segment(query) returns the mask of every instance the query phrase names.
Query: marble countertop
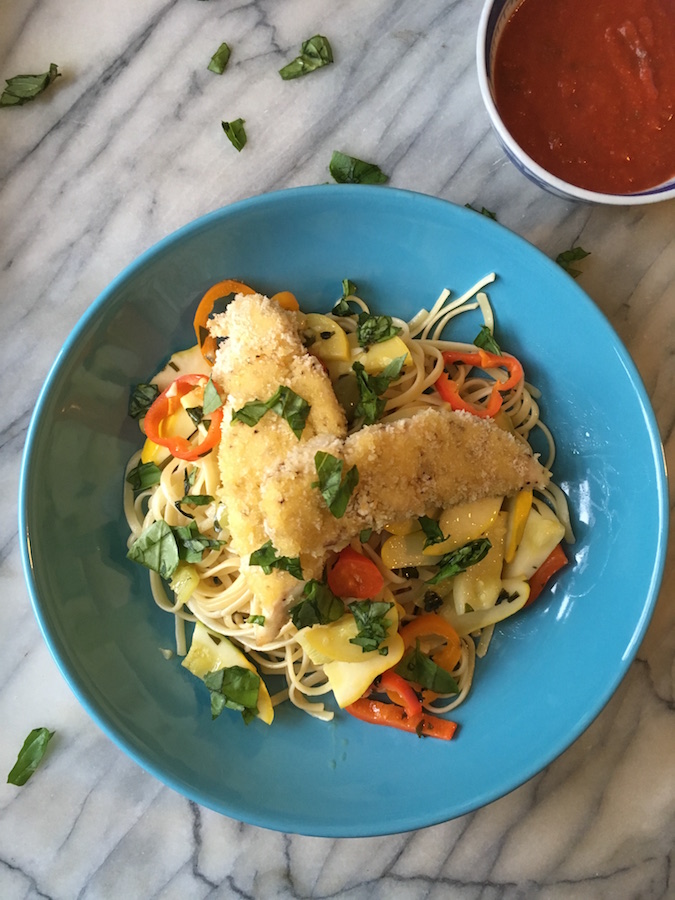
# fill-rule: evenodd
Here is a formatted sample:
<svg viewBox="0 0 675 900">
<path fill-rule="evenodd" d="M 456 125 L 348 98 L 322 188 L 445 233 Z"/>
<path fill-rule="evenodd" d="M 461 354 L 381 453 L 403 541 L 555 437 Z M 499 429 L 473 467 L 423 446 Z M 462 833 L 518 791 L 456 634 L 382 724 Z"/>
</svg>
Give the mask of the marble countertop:
<svg viewBox="0 0 675 900">
<path fill-rule="evenodd" d="M 675 201 L 650 206 L 597 208 L 556 199 L 524 179 L 503 156 L 480 101 L 473 49 L 482 0 L 285 1 L 113 0 L 43 0 L 29 4 L 0 2 L 0 77 L 59 65 L 62 75 L 43 97 L 19 109 L 0 109 L 0 254 L 3 384 L 7 417 L 1 429 L 0 468 L 7 480 L 2 494 L 0 644 L 0 770 L 8 772 L 27 733 L 38 723 L 58 730 L 58 741 L 28 788 L 0 787 L 0 897 L 7 898 L 437 898 L 663 898 L 675 896 L 675 606 L 675 568 L 672 547 L 656 612 L 630 671 L 599 718 L 559 759 L 519 789 L 473 814 L 423 830 L 384 838 L 333 840 L 280 834 L 228 819 L 190 802 L 143 771 L 104 735 L 79 705 L 56 668 L 34 620 L 21 570 L 17 516 L 17 483 L 28 421 L 45 375 L 74 324 L 109 281 L 142 251 L 187 221 L 238 199 L 281 188 L 327 181 L 329 156 L 335 148 L 378 163 L 391 177 L 391 185 L 495 210 L 500 222 L 552 256 L 576 244 L 590 250 L 578 282 L 611 320 L 637 364 L 654 406 L 669 461 L 675 450 Z M 317 32 L 330 37 L 336 64 L 297 82 L 283 82 L 277 70 L 298 52 L 301 42 Z M 245 118 L 249 144 L 238 154 L 222 135 L 221 119 Z M 223 77 L 205 69 L 221 40 L 232 46 L 232 59 Z"/>
</svg>

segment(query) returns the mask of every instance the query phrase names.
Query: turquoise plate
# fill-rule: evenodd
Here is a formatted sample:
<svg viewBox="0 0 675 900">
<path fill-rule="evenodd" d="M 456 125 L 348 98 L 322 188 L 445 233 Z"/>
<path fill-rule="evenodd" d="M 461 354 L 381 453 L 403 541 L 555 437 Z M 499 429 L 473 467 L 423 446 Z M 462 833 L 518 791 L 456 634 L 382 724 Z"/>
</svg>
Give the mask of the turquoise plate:
<svg viewBox="0 0 675 900">
<path fill-rule="evenodd" d="M 179 792 L 230 817 L 274 829 L 320 836 L 366 836 L 415 829 L 465 814 L 507 793 L 540 771 L 577 738 L 606 704 L 633 659 L 654 607 L 663 567 L 667 533 L 666 481 L 659 435 L 646 393 L 625 349 L 601 313 L 566 273 L 533 247 L 486 217 L 437 199 L 392 189 L 356 186 L 323 186 L 290 190 L 246 200 L 203 217 L 163 240 L 126 269 L 93 303 L 64 346 L 44 385 L 30 427 L 21 474 L 20 530 L 27 583 L 42 632 L 68 684 L 100 727 L 144 768 Z M 493 269 L 499 278 L 489 292 L 496 311 L 498 340 L 524 362 L 528 379 L 543 390 L 542 411 L 558 442 L 555 477 L 569 495 L 577 538 L 571 564 L 535 605 L 497 628 L 488 656 L 479 663 L 470 699 L 456 712 L 459 732 L 450 744 L 366 725 L 342 713 L 327 725 L 284 705 L 270 728 L 257 721 L 246 727 L 237 713 L 227 712 L 212 723 L 204 686 L 158 650 L 172 645 L 173 620 L 154 607 L 145 570 L 125 559 L 127 529 L 122 510 L 123 468 L 141 440 L 137 426 L 126 414 L 130 386 L 151 376 L 173 351 L 192 343 L 191 321 L 197 300 L 211 283 L 232 276 L 264 291 L 293 290 L 306 310 L 329 310 L 341 293 L 341 280 L 349 276 L 376 310 L 406 317 L 432 303 L 445 286 L 458 294 Z M 460 339 L 473 339 L 476 320 L 456 326 Z"/>
</svg>

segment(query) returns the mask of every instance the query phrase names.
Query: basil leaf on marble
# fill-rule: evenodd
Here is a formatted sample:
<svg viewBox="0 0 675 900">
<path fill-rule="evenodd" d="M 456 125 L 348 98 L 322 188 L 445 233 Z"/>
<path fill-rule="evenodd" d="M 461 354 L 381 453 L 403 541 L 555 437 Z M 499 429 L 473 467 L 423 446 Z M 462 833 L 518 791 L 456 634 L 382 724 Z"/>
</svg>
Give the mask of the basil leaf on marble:
<svg viewBox="0 0 675 900">
<path fill-rule="evenodd" d="M 320 492 L 330 511 L 335 518 L 343 518 L 350 498 L 359 481 L 358 467 L 354 466 L 347 470 L 343 478 L 343 471 L 344 461 L 324 451 L 318 451 L 314 458 L 318 481 L 312 483 L 311 488 L 318 487 Z"/>
<path fill-rule="evenodd" d="M 55 79 L 61 75 L 58 71 L 58 65 L 51 63 L 48 72 L 36 75 L 18 75 L 6 80 L 6 86 L 0 97 L 0 107 L 20 106 L 34 99 L 45 90 Z"/>
<path fill-rule="evenodd" d="M 265 574 L 270 574 L 274 568 L 286 571 L 298 580 L 304 580 L 299 557 L 280 557 L 271 540 L 267 542 L 251 554 L 249 560 L 250 565 L 255 565 L 260 566 Z"/>
<path fill-rule="evenodd" d="M 376 165 L 345 154 L 339 151 L 334 151 L 329 166 L 330 172 L 335 181 L 339 183 L 364 184 L 381 184 L 388 181 L 388 176 Z"/>
<path fill-rule="evenodd" d="M 312 579 L 305 584 L 301 600 L 288 610 L 294 625 L 299 629 L 316 625 L 328 624 L 341 618 L 345 611 L 345 606 L 342 600 L 334 594 L 328 585 L 322 582 Z"/>
<path fill-rule="evenodd" d="M 465 207 L 469 209 L 485 216 L 493 220 L 497 220 L 496 214 L 485 207 L 484 206 L 479 210 L 474 207 L 470 204 L 466 202 Z"/>
<path fill-rule="evenodd" d="M 308 74 L 333 62 L 333 55 L 331 46 L 327 38 L 321 35 L 316 35 L 302 43 L 300 55 L 281 69 L 279 73 L 284 80 L 290 80 Z"/>
<path fill-rule="evenodd" d="M 7 776 L 7 783 L 13 784 L 17 786 L 23 786 L 34 773 L 45 754 L 48 744 L 55 732 L 50 731 L 46 728 L 42 727 L 32 730 L 25 740 L 14 765 Z"/>
<path fill-rule="evenodd" d="M 238 152 L 242 150 L 247 141 L 247 137 L 244 127 L 244 120 L 239 118 L 228 122 L 222 120 L 221 124 L 224 132 L 228 139 Z"/>
<path fill-rule="evenodd" d="M 207 69 L 216 74 L 222 74 L 227 66 L 231 54 L 231 50 L 227 43 L 223 42 L 211 58 Z"/>
<path fill-rule="evenodd" d="M 562 252 L 556 258 L 556 263 L 560 265 L 568 274 L 574 278 L 578 277 L 582 274 L 581 270 L 572 267 L 569 263 L 582 260 L 591 254 L 578 246 Z"/>
</svg>

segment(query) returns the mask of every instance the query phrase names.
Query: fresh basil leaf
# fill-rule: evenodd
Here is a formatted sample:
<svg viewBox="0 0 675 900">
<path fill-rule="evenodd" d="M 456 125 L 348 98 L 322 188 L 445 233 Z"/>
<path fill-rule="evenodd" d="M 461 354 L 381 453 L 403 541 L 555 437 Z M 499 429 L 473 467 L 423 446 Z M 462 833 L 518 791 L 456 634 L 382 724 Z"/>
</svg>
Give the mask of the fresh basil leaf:
<svg viewBox="0 0 675 900">
<path fill-rule="evenodd" d="M 265 615 L 249 615 L 246 623 L 259 625 L 261 626 L 265 624 Z"/>
<path fill-rule="evenodd" d="M 185 410 L 188 415 L 195 426 L 198 426 L 204 419 L 203 406 L 197 406 L 195 407 L 186 407 Z"/>
<path fill-rule="evenodd" d="M 341 183 L 364 184 L 381 184 L 388 181 L 388 176 L 376 165 L 345 154 L 339 151 L 334 151 L 329 166 L 330 173 L 336 182 Z"/>
<path fill-rule="evenodd" d="M 430 690 L 442 695 L 449 694 L 455 694 L 459 692 L 459 687 L 457 681 L 451 674 L 441 667 L 419 649 L 419 644 L 406 652 L 394 671 L 408 681 L 420 685 L 421 688 Z"/>
<path fill-rule="evenodd" d="M 178 565 L 180 558 L 177 540 L 172 528 L 161 518 L 144 530 L 141 534 L 132 544 L 128 551 L 127 556 L 130 560 L 137 562 L 156 572 L 166 580 L 170 579 Z"/>
<path fill-rule="evenodd" d="M 217 549 L 222 546 L 226 542 L 210 538 L 200 532 L 196 522 L 192 521 L 189 525 L 183 526 L 175 526 L 172 530 L 174 534 L 179 554 L 179 558 L 191 563 L 201 562 L 203 556 L 203 552 L 208 549 Z"/>
<path fill-rule="evenodd" d="M 157 465 L 153 462 L 144 463 L 140 462 L 128 472 L 126 480 L 131 486 L 134 492 L 140 492 L 158 483 L 161 478 L 161 471 Z"/>
<path fill-rule="evenodd" d="M 344 461 L 324 451 L 319 451 L 313 456 L 318 477 L 318 481 L 312 483 L 311 487 L 318 487 L 320 492 L 330 511 L 335 518 L 343 518 L 350 498 L 359 481 L 359 474 L 356 466 L 351 467 L 343 476 Z"/>
<path fill-rule="evenodd" d="M 221 124 L 224 132 L 230 142 L 239 153 L 247 143 L 247 136 L 245 131 L 244 124 L 244 120 L 239 118 L 228 122 L 222 120 Z"/>
<path fill-rule="evenodd" d="M 372 534 L 373 530 L 372 528 L 368 528 L 362 530 L 359 535 L 359 539 L 362 544 L 367 543 L 370 538 Z"/>
<path fill-rule="evenodd" d="M 401 328 L 393 325 L 392 317 L 385 315 L 375 315 L 363 312 L 358 316 L 357 323 L 357 341 L 361 347 L 366 347 L 373 344 L 385 341 L 397 335 L 401 330 Z"/>
<path fill-rule="evenodd" d="M 465 207 L 476 212 L 496 221 L 497 217 L 495 213 L 483 206 L 480 210 L 477 209 L 470 204 L 466 202 Z"/>
<path fill-rule="evenodd" d="M 148 383 L 138 383 L 131 393 L 128 406 L 128 414 L 135 419 L 139 419 L 145 416 L 149 408 L 160 393 L 157 385 Z"/>
<path fill-rule="evenodd" d="M 271 539 L 251 554 L 249 560 L 250 565 L 255 565 L 260 566 L 265 574 L 270 574 L 274 568 L 286 571 L 298 580 L 303 580 L 303 575 L 299 558 L 283 557 L 279 557 L 276 549 L 273 545 Z"/>
<path fill-rule="evenodd" d="M 0 107 L 20 106 L 29 101 L 33 100 L 47 88 L 60 74 L 57 65 L 52 63 L 47 73 L 35 75 L 18 75 L 6 80 L 6 86 L 0 97 Z"/>
<path fill-rule="evenodd" d="M 388 647 L 381 647 L 382 642 L 387 638 L 387 633 L 392 621 L 385 617 L 394 604 L 390 602 L 365 600 L 352 602 L 349 606 L 349 610 L 353 613 L 358 629 L 357 637 L 349 639 L 351 643 L 361 646 L 363 652 L 378 650 L 381 655 L 388 655 Z"/>
<path fill-rule="evenodd" d="M 439 524 L 438 521 L 426 516 L 420 516 L 418 520 L 423 531 L 426 536 L 426 540 L 424 546 L 424 550 L 428 547 L 441 542 L 445 539 Z"/>
<path fill-rule="evenodd" d="M 25 784 L 35 771 L 43 758 L 48 744 L 55 732 L 50 731 L 46 728 L 42 727 L 32 730 L 26 738 L 18 755 L 16 762 L 7 776 L 7 783 L 21 786 Z"/>
<path fill-rule="evenodd" d="M 272 411 L 286 420 L 297 438 L 300 439 L 303 431 L 311 408 L 308 402 L 298 395 L 289 387 L 281 385 L 272 397 L 265 401 L 257 400 L 249 401 L 240 409 L 233 412 L 232 421 L 240 421 L 251 427 L 257 424 L 268 411 Z"/>
<path fill-rule="evenodd" d="M 281 69 L 280 74 L 284 80 L 290 80 L 310 73 L 333 62 L 333 55 L 331 46 L 327 38 L 321 35 L 316 35 L 302 43 L 300 55 Z"/>
<path fill-rule="evenodd" d="M 363 365 L 359 361 L 354 362 L 352 368 L 356 376 L 360 399 L 354 411 L 354 418 L 363 418 L 365 424 L 375 424 L 383 414 L 386 404 L 386 400 L 380 397 L 388 388 L 391 383 L 399 376 L 405 360 L 405 355 L 392 360 L 379 375 L 368 375 Z"/>
<path fill-rule="evenodd" d="M 435 576 L 428 580 L 426 584 L 435 584 L 454 576 L 479 562 L 486 556 L 492 545 L 488 538 L 480 538 L 471 541 L 443 556 L 438 564 L 439 570 Z"/>
<path fill-rule="evenodd" d="M 207 69 L 216 74 L 222 74 L 227 66 L 231 54 L 231 50 L 227 43 L 223 42 L 211 58 Z"/>
<path fill-rule="evenodd" d="M 501 350 L 489 328 L 485 325 L 483 325 L 473 342 L 474 345 L 490 353 L 497 355 L 501 355 Z"/>
<path fill-rule="evenodd" d="M 336 621 L 342 617 L 345 611 L 345 606 L 342 600 L 333 593 L 327 584 L 313 579 L 305 584 L 301 600 L 288 610 L 294 625 L 299 629 L 319 624 L 323 625 Z"/>
<path fill-rule="evenodd" d="M 198 506 L 205 506 L 214 501 L 214 497 L 206 494 L 185 494 L 178 503 Z"/>
<path fill-rule="evenodd" d="M 223 402 L 217 389 L 211 377 L 209 379 L 204 389 L 203 406 L 203 415 L 209 415 L 213 412 L 222 407 Z"/>
<path fill-rule="evenodd" d="M 581 270 L 571 267 L 570 263 L 582 260 L 591 254 L 578 246 L 558 254 L 555 261 L 570 275 L 575 278 L 582 274 Z"/>
<path fill-rule="evenodd" d="M 260 676 L 249 669 L 241 666 L 232 666 L 208 673 L 202 679 L 210 692 L 212 720 L 217 718 L 225 707 L 242 712 L 247 723 L 258 711 L 257 703 L 260 685 Z"/>
</svg>

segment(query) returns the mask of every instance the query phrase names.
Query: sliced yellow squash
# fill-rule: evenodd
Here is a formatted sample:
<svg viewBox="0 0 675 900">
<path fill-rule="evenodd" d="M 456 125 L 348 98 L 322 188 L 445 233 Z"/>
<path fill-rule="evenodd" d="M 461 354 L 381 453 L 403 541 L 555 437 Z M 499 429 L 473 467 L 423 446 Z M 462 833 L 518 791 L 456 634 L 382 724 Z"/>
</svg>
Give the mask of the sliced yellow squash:
<svg viewBox="0 0 675 900">
<path fill-rule="evenodd" d="M 507 513 L 499 513 L 486 532 L 486 536 L 491 542 L 491 548 L 482 560 L 455 576 L 453 591 L 454 598 L 459 604 L 459 608 L 464 608 L 468 605 L 475 610 L 480 609 L 487 609 L 494 606 L 502 588 L 502 573 L 504 557 L 504 545 L 507 523 Z"/>
<path fill-rule="evenodd" d="M 308 348 L 310 353 L 315 355 L 324 362 L 345 362 L 349 360 L 351 353 L 346 333 L 337 322 L 327 316 L 310 312 L 305 319 L 306 325 L 314 334 L 315 340 Z"/>
<path fill-rule="evenodd" d="M 454 506 L 443 511 L 438 521 L 443 535 L 447 536 L 444 541 L 429 547 L 423 552 L 427 555 L 442 555 L 460 547 L 470 541 L 474 540 L 487 531 L 496 519 L 502 505 L 503 498 L 499 497 L 479 500 Z"/>
</svg>

